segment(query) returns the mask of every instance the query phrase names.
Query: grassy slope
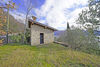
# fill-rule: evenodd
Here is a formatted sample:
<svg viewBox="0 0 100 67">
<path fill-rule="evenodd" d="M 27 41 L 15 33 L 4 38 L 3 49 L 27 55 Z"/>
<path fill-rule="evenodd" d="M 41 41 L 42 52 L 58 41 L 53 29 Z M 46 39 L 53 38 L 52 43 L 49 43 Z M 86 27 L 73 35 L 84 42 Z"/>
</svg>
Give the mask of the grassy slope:
<svg viewBox="0 0 100 67">
<path fill-rule="evenodd" d="M 48 44 L 50 45 L 34 46 L 29 46 L 25 45 L 21 46 L 11 46 L 5 45 L 7 46 L 1 46 L 0 49 L 0 67 L 100 67 L 100 56 L 97 56 L 84 53 L 76 51 L 71 50 L 58 44 Z"/>
</svg>

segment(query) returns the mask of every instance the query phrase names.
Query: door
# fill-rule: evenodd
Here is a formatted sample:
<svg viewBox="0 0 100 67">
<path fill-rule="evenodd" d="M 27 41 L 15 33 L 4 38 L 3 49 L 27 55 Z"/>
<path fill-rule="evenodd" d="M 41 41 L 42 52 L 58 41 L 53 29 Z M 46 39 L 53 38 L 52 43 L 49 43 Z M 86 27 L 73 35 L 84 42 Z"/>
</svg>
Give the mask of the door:
<svg viewBox="0 0 100 67">
<path fill-rule="evenodd" d="M 44 42 L 44 34 L 42 33 L 40 33 L 40 44 L 43 44 Z"/>
</svg>

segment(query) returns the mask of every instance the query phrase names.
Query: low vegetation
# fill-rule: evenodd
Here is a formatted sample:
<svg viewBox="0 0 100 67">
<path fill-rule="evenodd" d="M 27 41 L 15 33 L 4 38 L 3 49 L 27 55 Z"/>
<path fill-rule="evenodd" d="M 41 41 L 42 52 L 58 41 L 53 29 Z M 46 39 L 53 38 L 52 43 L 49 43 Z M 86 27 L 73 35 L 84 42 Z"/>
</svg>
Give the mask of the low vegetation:
<svg viewBox="0 0 100 67">
<path fill-rule="evenodd" d="M 92 33 L 87 32 L 92 30 L 85 31 L 78 28 L 73 28 L 75 29 L 70 29 L 66 31 L 60 36 L 59 37 L 57 40 L 57 41 L 66 43 L 67 44 L 68 44 L 71 49 L 77 50 L 92 54 L 100 55 L 100 48 L 99 43 L 97 37 Z"/>
<path fill-rule="evenodd" d="M 58 44 L 52 43 L 53 44 L 43 45 L 36 46 L 24 45 L 20 45 L 14 44 L 10 45 L 10 44 L 8 45 L 0 46 L 0 67 L 100 67 L 100 56 L 89 54 L 78 51 L 71 50 L 70 48 L 66 47 L 63 46 Z"/>
</svg>

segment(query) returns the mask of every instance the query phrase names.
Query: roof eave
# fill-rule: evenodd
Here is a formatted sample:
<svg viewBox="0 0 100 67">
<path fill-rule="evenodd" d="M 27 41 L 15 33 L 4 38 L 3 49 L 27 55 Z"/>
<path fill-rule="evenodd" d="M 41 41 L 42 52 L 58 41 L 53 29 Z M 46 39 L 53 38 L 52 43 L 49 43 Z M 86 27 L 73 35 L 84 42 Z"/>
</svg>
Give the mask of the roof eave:
<svg viewBox="0 0 100 67">
<path fill-rule="evenodd" d="M 35 24 L 46 27 L 54 31 L 59 31 L 56 29 L 51 27 L 38 22 L 34 21 L 30 19 L 29 18 L 28 22 L 34 22 L 34 24 Z"/>
</svg>

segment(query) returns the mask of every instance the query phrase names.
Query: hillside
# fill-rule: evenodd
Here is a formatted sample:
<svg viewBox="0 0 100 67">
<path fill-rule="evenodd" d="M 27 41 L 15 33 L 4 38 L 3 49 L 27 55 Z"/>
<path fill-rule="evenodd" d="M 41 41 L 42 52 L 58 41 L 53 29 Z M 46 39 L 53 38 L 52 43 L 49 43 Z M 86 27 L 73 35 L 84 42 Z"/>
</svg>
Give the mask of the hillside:
<svg viewBox="0 0 100 67">
<path fill-rule="evenodd" d="M 24 30 L 24 24 L 17 21 L 14 17 L 10 15 L 10 31 L 15 33 L 19 32 L 23 32 Z"/>
<path fill-rule="evenodd" d="M 1 46 L 0 49 L 0 66 L 3 67 L 100 67 L 100 56 L 92 55 L 85 53 L 77 51 L 72 50 L 66 47 L 62 46 L 61 45 L 52 43 L 53 44 L 43 45 L 37 46 L 21 45 L 13 45 L 12 43 L 12 46 L 10 45 Z"/>
<path fill-rule="evenodd" d="M 66 31 L 64 30 L 60 31 L 55 31 L 54 34 L 55 37 L 59 37 L 61 35 Z"/>
<path fill-rule="evenodd" d="M 24 24 L 19 22 L 11 15 L 9 15 L 10 20 L 9 18 L 10 24 L 9 23 L 10 31 L 11 32 L 15 33 L 22 32 L 24 31 Z M 4 12 L 4 15 L 7 16 L 7 12 Z"/>
</svg>

